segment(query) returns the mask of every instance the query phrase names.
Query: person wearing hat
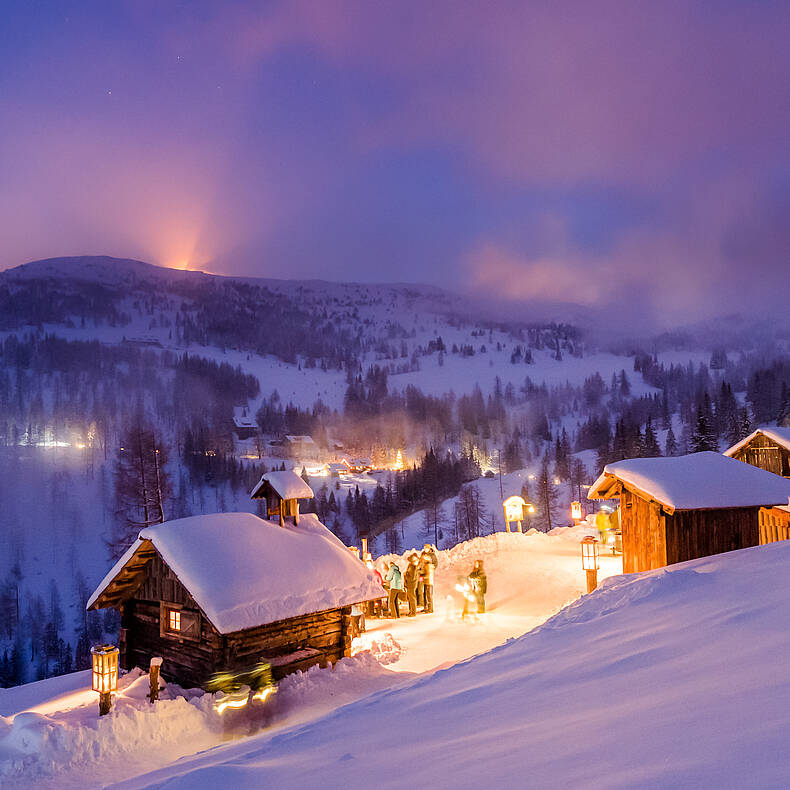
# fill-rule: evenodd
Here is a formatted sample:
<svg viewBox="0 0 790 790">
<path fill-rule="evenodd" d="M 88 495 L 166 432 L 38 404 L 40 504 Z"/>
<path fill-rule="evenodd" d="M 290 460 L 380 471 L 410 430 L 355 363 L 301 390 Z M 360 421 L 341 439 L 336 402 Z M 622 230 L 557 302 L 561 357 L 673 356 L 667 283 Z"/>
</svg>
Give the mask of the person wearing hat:
<svg viewBox="0 0 790 790">
<path fill-rule="evenodd" d="M 414 553 L 409 558 L 408 565 L 403 578 L 409 610 L 408 615 L 410 618 L 416 616 L 417 610 L 417 599 L 416 594 L 418 579 L 420 572 L 418 564 L 418 554 Z"/>
</svg>

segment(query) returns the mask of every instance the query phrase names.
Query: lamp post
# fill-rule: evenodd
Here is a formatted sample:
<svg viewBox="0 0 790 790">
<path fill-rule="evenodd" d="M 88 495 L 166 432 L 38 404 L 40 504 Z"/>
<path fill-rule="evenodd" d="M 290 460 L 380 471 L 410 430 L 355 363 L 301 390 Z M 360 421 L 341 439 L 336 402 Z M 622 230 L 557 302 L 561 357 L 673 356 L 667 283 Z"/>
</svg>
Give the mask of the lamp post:
<svg viewBox="0 0 790 790">
<path fill-rule="evenodd" d="M 518 532 L 522 532 L 522 522 L 525 517 L 525 512 L 528 512 L 528 505 L 522 497 L 516 495 L 510 497 L 503 502 L 504 515 L 506 531 L 510 532 L 510 524 L 516 521 Z"/>
<path fill-rule="evenodd" d="M 117 688 L 119 649 L 109 644 L 95 646 L 91 648 L 92 660 L 92 690 L 99 692 L 99 716 L 109 713 L 112 704 L 111 695 Z"/>
<path fill-rule="evenodd" d="M 593 592 L 597 587 L 597 573 L 600 567 L 599 560 L 599 540 L 593 537 L 587 536 L 581 540 L 582 564 L 582 568 L 586 573 L 587 589 L 587 593 Z"/>
</svg>

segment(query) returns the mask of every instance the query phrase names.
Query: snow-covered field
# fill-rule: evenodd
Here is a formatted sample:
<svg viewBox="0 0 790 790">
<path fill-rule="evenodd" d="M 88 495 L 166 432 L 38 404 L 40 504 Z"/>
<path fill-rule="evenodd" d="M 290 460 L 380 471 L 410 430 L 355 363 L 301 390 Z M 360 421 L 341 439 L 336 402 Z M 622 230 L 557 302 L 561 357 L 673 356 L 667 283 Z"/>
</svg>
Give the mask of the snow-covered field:
<svg viewBox="0 0 790 790">
<path fill-rule="evenodd" d="M 153 708 L 146 700 L 147 676 L 132 672 L 123 678 L 112 714 L 99 720 L 96 714 L 96 695 L 87 690 L 88 673 L 79 673 L 0 691 L 0 773 L 4 787 L 26 786 L 34 780 L 38 787 L 95 787 L 170 765 L 197 752 L 226 754 L 243 744 L 267 738 L 317 719 L 339 707 L 377 691 L 392 691 L 416 678 L 480 654 L 535 627 L 581 594 L 584 583 L 578 541 L 588 528 L 558 529 L 554 535 L 493 534 L 442 551 L 436 577 L 435 614 L 397 620 L 370 620 L 368 631 L 354 645 L 357 655 L 339 662 L 334 670 L 315 668 L 282 681 L 271 725 L 254 736 L 226 732 L 220 717 L 212 709 L 210 698 L 193 693 L 179 696 L 179 689 L 168 689 Z M 489 580 L 488 613 L 470 620 L 460 620 L 462 600 L 454 588 L 459 576 L 467 575 L 475 559 L 484 559 Z M 621 558 L 604 556 L 601 577 L 621 572 Z"/>
</svg>

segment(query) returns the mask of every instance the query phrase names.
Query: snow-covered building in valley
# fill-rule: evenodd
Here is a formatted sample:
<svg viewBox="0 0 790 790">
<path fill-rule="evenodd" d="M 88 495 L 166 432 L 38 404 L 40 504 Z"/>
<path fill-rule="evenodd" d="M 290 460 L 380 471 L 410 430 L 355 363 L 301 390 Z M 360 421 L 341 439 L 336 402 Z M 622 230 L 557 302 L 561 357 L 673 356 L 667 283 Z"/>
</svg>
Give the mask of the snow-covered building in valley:
<svg viewBox="0 0 790 790">
<path fill-rule="evenodd" d="M 292 518 L 295 526 L 299 524 L 299 500 L 308 500 L 314 498 L 314 492 L 306 482 L 292 470 L 266 472 L 253 489 L 250 495 L 252 499 L 266 499 L 266 509 L 267 517 L 277 514 L 281 526 L 284 525 L 286 516 Z"/>
<path fill-rule="evenodd" d="M 250 413 L 246 406 L 234 406 L 233 426 L 233 430 L 239 440 L 245 440 L 255 437 L 259 432 L 259 427 L 254 415 Z"/>
<path fill-rule="evenodd" d="M 318 447 L 311 435 L 286 435 L 283 440 L 283 446 L 290 454 L 292 458 L 300 460 L 313 460 L 317 458 L 318 454 Z"/>
<path fill-rule="evenodd" d="M 760 427 L 751 434 L 725 451 L 725 455 L 781 476 L 790 478 L 790 427 Z"/>
<path fill-rule="evenodd" d="M 678 457 L 628 459 L 607 465 L 589 491 L 589 499 L 619 499 L 623 554 L 623 569 L 625 573 L 654 569 L 675 563 L 759 544 L 759 515 L 761 507 L 786 504 L 790 495 L 790 481 L 715 452 L 704 452 Z"/>
<path fill-rule="evenodd" d="M 351 606 L 386 595 L 369 570 L 312 514 L 303 514 L 298 526 L 281 526 L 248 513 L 223 513 L 184 518 L 145 528 L 88 600 L 87 609 L 116 608 L 121 612 L 120 661 L 122 668 L 148 667 L 151 657 L 163 657 L 162 675 L 185 687 L 203 687 L 215 672 L 242 670 L 264 660 L 272 664 L 275 678 L 314 665 L 328 665 L 351 653 Z"/>
</svg>

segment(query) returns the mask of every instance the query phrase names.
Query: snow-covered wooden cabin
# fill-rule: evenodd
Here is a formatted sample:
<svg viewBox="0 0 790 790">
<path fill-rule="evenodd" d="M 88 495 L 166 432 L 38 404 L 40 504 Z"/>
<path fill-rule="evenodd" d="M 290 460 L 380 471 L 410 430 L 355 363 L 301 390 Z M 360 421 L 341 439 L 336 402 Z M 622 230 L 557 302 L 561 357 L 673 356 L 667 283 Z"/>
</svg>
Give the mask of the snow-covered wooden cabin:
<svg viewBox="0 0 790 790">
<path fill-rule="evenodd" d="M 747 437 L 725 451 L 725 455 L 781 476 L 790 478 L 790 427 L 760 427 Z"/>
<path fill-rule="evenodd" d="M 123 668 L 148 667 L 151 657 L 162 656 L 164 677 L 185 687 L 203 687 L 214 672 L 242 670 L 264 660 L 271 662 L 276 677 L 317 664 L 326 666 L 349 654 L 351 638 L 351 606 L 386 595 L 369 570 L 312 514 L 303 514 L 298 526 L 277 524 L 248 513 L 221 513 L 180 519 L 145 528 L 106 576 L 88 601 L 87 609 L 116 608 L 121 612 L 120 663 Z"/>
<path fill-rule="evenodd" d="M 252 499 L 266 499 L 266 512 L 267 518 L 273 515 L 277 515 L 281 526 L 284 525 L 286 516 L 292 518 L 295 525 L 299 524 L 299 499 L 308 500 L 314 498 L 314 493 L 310 487 L 301 477 L 291 470 L 266 472 L 253 489 L 250 495 Z"/>
<path fill-rule="evenodd" d="M 704 452 L 678 457 L 630 459 L 607 465 L 588 493 L 590 499 L 619 499 L 624 573 L 644 571 L 695 558 L 759 545 L 759 508 L 787 503 L 790 492 L 790 481 L 755 467 L 714 452 Z"/>
</svg>

